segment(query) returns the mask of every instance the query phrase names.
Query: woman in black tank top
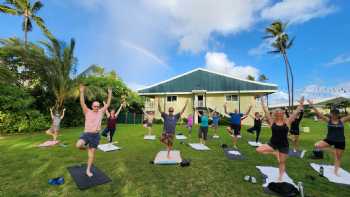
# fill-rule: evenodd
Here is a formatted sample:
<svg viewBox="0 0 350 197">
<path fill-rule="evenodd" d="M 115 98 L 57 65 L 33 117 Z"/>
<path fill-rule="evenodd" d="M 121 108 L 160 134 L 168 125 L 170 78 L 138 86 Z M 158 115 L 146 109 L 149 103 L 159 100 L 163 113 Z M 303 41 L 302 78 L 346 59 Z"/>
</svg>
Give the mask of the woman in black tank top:
<svg viewBox="0 0 350 197">
<path fill-rule="evenodd" d="M 279 166 L 279 173 L 278 182 L 282 182 L 283 175 L 285 171 L 286 165 L 286 160 L 288 155 L 289 149 L 288 136 L 289 128 L 291 124 L 296 118 L 298 113 L 303 109 L 304 98 L 303 96 L 299 102 L 299 105 L 292 115 L 288 118 L 285 117 L 285 112 L 281 109 L 274 110 L 272 118 L 262 98 L 261 102 L 264 111 L 267 121 L 272 131 L 272 136 L 269 142 L 260 146 L 255 150 L 259 153 L 266 154 L 271 154 L 275 155 L 276 159 L 278 160 Z"/>
<path fill-rule="evenodd" d="M 250 114 L 251 118 L 255 119 L 254 120 L 254 124 L 253 127 L 247 129 L 247 130 L 249 133 L 253 133 L 254 130 L 256 133 L 256 143 L 260 142 L 259 141 L 259 138 L 261 130 L 262 122 L 262 118 L 259 112 L 255 112 L 255 116 L 251 116 Z"/>
<path fill-rule="evenodd" d="M 344 123 L 347 121 L 350 121 L 350 115 L 349 115 L 345 117 L 341 118 L 338 109 L 332 109 L 329 117 L 326 117 L 315 108 L 312 101 L 308 100 L 308 101 L 310 105 L 314 110 L 320 120 L 322 120 L 327 123 L 328 130 L 327 135 L 327 137 L 323 140 L 319 141 L 315 144 L 315 148 L 318 150 L 328 148 L 333 146 L 335 151 L 333 151 L 335 160 L 334 161 L 334 175 L 339 176 L 338 170 L 340 169 L 342 156 L 345 149 Z"/>
</svg>

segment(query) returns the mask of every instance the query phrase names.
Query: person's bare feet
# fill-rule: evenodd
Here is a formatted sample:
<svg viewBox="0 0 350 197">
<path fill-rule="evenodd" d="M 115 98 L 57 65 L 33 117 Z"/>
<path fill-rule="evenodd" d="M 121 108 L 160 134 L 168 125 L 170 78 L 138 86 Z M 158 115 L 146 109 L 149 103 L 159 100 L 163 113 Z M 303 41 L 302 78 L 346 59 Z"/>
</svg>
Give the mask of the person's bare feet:
<svg viewBox="0 0 350 197">
<path fill-rule="evenodd" d="M 279 176 L 277 182 L 282 182 L 282 178 L 283 177 Z"/>
<path fill-rule="evenodd" d="M 334 173 L 337 177 L 341 177 L 340 176 L 339 172 L 335 170 Z"/>
<path fill-rule="evenodd" d="M 94 174 L 89 171 L 86 171 L 86 175 L 91 178 L 93 175 Z"/>
</svg>

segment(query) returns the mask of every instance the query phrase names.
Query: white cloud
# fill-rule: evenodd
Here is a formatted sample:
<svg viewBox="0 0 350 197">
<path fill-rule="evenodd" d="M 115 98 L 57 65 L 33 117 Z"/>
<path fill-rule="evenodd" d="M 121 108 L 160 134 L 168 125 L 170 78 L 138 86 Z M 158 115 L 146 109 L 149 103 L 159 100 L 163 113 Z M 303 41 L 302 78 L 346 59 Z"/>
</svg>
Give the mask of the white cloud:
<svg viewBox="0 0 350 197">
<path fill-rule="evenodd" d="M 350 54 L 341 54 L 337 56 L 334 59 L 329 62 L 324 65 L 326 66 L 332 66 L 341 64 L 350 63 Z"/>
<path fill-rule="evenodd" d="M 296 91 L 294 96 L 295 100 L 294 102 L 298 102 L 296 101 L 303 96 L 307 99 L 316 100 L 335 97 L 345 97 L 350 98 L 350 81 L 345 81 L 347 82 L 340 83 L 334 86 L 323 86 L 315 84 L 312 84 L 308 85 L 301 89 Z M 288 104 L 288 93 L 287 93 L 283 91 L 279 91 L 279 92 L 269 95 L 269 103 L 272 105 L 284 104 L 284 105 Z"/>
<path fill-rule="evenodd" d="M 274 40 L 272 39 L 265 39 L 255 48 L 253 48 L 248 51 L 248 54 L 254 56 L 260 56 L 268 53 L 269 52 L 274 50 L 272 46 L 270 45 L 272 44 Z"/>
<path fill-rule="evenodd" d="M 288 103 L 288 93 L 287 93 L 283 91 L 279 91 L 277 92 L 270 95 L 269 95 L 268 99 L 269 97 L 269 105 L 273 105 L 284 104 Z"/>
<path fill-rule="evenodd" d="M 207 52 L 205 58 L 206 65 L 205 66 L 207 69 L 222 73 L 227 74 L 246 79 L 248 75 L 250 75 L 256 78 L 258 78 L 259 74 L 259 70 L 256 68 L 252 66 L 242 66 L 238 65 L 234 62 L 228 59 L 227 55 L 225 53 L 211 52 Z"/>
<path fill-rule="evenodd" d="M 274 20 L 279 19 L 283 21 L 289 21 L 290 24 L 304 23 L 314 18 L 321 17 L 325 16 L 336 11 L 336 7 L 330 4 L 330 0 L 284 0 L 277 3 L 273 4 L 269 7 L 265 8 L 261 13 L 262 18 L 269 20 Z"/>
<path fill-rule="evenodd" d="M 179 41 L 179 49 L 182 51 L 199 52 L 207 48 L 209 38 L 212 33 L 218 33 L 222 35 L 237 33 L 244 30 L 247 30 L 254 25 L 257 20 L 258 11 L 262 9 L 270 0 L 247 0 L 243 1 L 237 0 L 223 0 L 219 1 L 211 0 L 194 0 L 190 1 L 186 0 L 174 0 L 170 1 L 158 0 L 145 0 L 150 7 L 156 8 L 163 13 L 168 13 L 169 21 L 171 25 L 169 29 Z"/>
</svg>

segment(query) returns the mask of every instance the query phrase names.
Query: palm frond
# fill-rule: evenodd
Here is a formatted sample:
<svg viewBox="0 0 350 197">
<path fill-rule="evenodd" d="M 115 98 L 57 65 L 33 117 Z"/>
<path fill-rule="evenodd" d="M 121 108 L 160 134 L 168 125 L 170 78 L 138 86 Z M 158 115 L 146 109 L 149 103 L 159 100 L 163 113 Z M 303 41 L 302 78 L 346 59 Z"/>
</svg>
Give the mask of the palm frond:
<svg viewBox="0 0 350 197">
<path fill-rule="evenodd" d="M 286 49 L 288 49 L 293 46 L 293 45 L 295 38 L 294 36 L 287 44 Z"/>
<path fill-rule="evenodd" d="M 10 7 L 4 5 L 0 5 L 0 12 L 13 15 L 18 15 L 16 16 L 20 15 L 17 10 Z"/>
<path fill-rule="evenodd" d="M 35 3 L 34 1 L 33 7 L 32 5 L 31 10 L 32 14 L 35 14 L 44 6 L 41 1 L 36 1 Z"/>
<path fill-rule="evenodd" d="M 274 50 L 272 51 L 268 51 L 269 54 L 274 54 L 281 53 L 281 51 L 279 50 Z"/>
<path fill-rule="evenodd" d="M 5 0 L 5 2 L 7 5 L 11 5 L 15 7 L 16 8 L 18 9 L 16 10 L 22 10 L 23 12 L 26 8 L 26 2 L 25 2 L 22 0 Z"/>
<path fill-rule="evenodd" d="M 39 27 L 49 39 L 54 39 L 54 37 L 52 33 L 48 30 L 45 24 L 43 19 L 40 17 L 33 15 L 31 16 L 32 18 L 36 23 Z"/>
</svg>

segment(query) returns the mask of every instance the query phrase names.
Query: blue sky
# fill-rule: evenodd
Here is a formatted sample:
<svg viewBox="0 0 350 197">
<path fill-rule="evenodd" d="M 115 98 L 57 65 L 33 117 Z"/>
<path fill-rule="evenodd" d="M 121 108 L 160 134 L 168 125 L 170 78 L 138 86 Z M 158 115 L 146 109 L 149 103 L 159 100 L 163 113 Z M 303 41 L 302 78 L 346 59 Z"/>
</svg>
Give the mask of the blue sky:
<svg viewBox="0 0 350 197">
<path fill-rule="evenodd" d="M 350 48 L 348 36 L 350 32 L 350 12 L 350 2 L 345 0 L 251 0 L 247 1 L 231 0 L 223 0 L 219 1 L 211 0 L 142 0 L 136 1 L 108 0 L 45 0 L 44 6 L 39 15 L 43 17 L 48 27 L 59 39 L 67 41 L 71 38 L 75 38 L 77 43 L 76 53 L 79 72 L 92 64 L 102 65 L 108 70 L 114 69 L 133 89 L 160 81 L 195 68 L 200 67 L 244 77 L 248 74 L 256 76 L 263 73 L 269 78 L 269 82 L 278 84 L 281 91 L 274 96 L 275 102 L 283 102 L 286 98 L 286 86 L 283 60 L 280 56 L 268 54 L 269 46 L 268 41 L 261 39 L 264 35 L 264 28 L 274 20 L 281 19 L 289 22 L 287 32 L 296 38 L 294 45 L 289 51 L 289 57 L 295 73 L 295 84 L 298 96 L 303 95 L 311 97 L 323 97 L 339 95 L 339 93 L 319 93 L 322 88 L 342 87 L 350 90 Z M 1 38 L 14 36 L 23 37 L 21 29 L 21 18 L 0 14 Z M 29 37 L 32 42 L 46 39 L 35 25 Z"/>
</svg>

